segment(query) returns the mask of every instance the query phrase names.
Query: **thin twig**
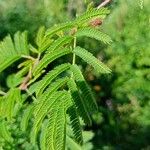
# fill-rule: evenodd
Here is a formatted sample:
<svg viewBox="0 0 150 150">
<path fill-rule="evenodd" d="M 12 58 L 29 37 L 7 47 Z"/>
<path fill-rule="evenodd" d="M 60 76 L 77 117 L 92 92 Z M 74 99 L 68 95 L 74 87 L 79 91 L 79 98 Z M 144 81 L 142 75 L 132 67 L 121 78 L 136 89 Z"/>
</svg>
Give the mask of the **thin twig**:
<svg viewBox="0 0 150 150">
<path fill-rule="evenodd" d="M 97 9 L 101 9 L 100 8 L 105 6 L 110 2 L 112 1 L 110 0 L 104 0 L 97 8 Z"/>
<path fill-rule="evenodd" d="M 38 57 L 36 59 L 32 57 L 28 56 L 26 58 L 34 60 L 32 61 L 34 62 L 33 66 L 31 66 L 27 75 L 24 79 L 20 86 L 19 87 L 20 90 L 26 90 L 29 84 L 28 84 L 30 80 L 32 77 L 32 70 L 36 67 L 39 62 L 40 56 L 42 55 L 38 54 Z M 32 58 L 33 58 L 34 59 L 32 59 Z"/>
<path fill-rule="evenodd" d="M 32 68 L 31 66 L 27 75 L 24 79 L 22 83 L 19 87 L 20 90 L 26 90 L 27 89 L 27 85 L 32 76 Z"/>
</svg>

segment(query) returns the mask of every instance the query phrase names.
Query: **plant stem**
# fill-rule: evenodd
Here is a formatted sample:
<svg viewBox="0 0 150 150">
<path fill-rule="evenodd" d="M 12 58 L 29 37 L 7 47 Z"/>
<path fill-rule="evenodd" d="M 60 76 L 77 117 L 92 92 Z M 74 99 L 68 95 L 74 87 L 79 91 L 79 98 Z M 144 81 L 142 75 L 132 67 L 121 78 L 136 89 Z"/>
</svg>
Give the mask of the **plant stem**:
<svg viewBox="0 0 150 150">
<path fill-rule="evenodd" d="M 75 63 L 76 57 L 75 53 L 73 53 L 73 56 L 72 65 L 76 64 Z M 74 37 L 74 39 L 73 50 L 76 46 L 76 37 Z"/>
<path fill-rule="evenodd" d="M 31 57 L 32 56 L 22 55 L 23 58 L 29 59 L 33 61 L 35 61 L 35 58 Z"/>
<path fill-rule="evenodd" d="M 72 65 L 75 65 L 76 57 L 75 53 L 73 52 L 73 53 Z M 76 46 L 76 37 L 74 37 L 73 50 Z M 71 78 L 73 78 L 73 71 L 71 74 Z"/>
</svg>

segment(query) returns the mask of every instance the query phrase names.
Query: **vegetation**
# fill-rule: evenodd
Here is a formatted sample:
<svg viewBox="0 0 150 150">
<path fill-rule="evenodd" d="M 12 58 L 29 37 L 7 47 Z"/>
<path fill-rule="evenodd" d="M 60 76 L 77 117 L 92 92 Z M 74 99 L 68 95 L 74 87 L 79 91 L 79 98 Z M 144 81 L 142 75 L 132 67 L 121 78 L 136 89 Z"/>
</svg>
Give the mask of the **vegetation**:
<svg viewBox="0 0 150 150">
<path fill-rule="evenodd" d="M 16 0 L 12 1 L 4 0 L 0 0 L 0 35 L 1 40 L 0 45 L 0 149 L 13 150 L 21 149 L 30 150 L 43 149 L 94 150 L 132 150 L 133 148 L 139 150 L 148 150 L 150 147 L 150 115 L 149 111 L 150 103 L 150 77 L 149 46 L 150 36 L 149 24 L 150 4 L 149 0 L 139 1 L 126 0 L 112 1 L 108 6 L 109 10 L 104 7 L 98 10 L 94 9 L 101 2 L 89 0 L 84 1 L 78 0 L 53 0 Z"/>
<path fill-rule="evenodd" d="M 77 46 L 78 37 L 85 36 L 97 39 L 106 43 L 110 43 L 111 39 L 105 34 L 95 27 L 97 26 L 92 26 L 91 21 L 95 22 L 100 18 L 104 18 L 110 11 L 104 8 L 99 9 L 90 9 L 82 15 L 78 17 L 73 21 L 57 25 L 47 30 L 43 27 L 39 29 L 35 42 L 35 47 L 27 42 L 27 32 L 22 33 L 18 32 L 15 34 L 13 40 L 9 35 L 1 42 L 0 57 L 1 62 L 0 70 L 1 72 L 16 62 L 15 67 L 19 62 L 18 71 L 14 74 L 8 77 L 7 83 L 9 88 L 6 93 L 1 91 L 2 96 L 1 99 L 1 127 L 2 125 L 1 135 L 5 142 L 1 145 L 6 149 L 8 144 L 8 149 L 17 148 L 14 141 L 14 139 L 6 125 L 13 122 L 14 118 L 23 111 L 23 112 L 20 122 L 20 131 L 25 132 L 28 128 L 28 124 L 32 122 L 30 134 L 30 143 L 36 148 L 40 147 L 42 149 L 65 149 L 67 140 L 67 146 L 69 147 L 71 143 L 77 145 L 74 141 L 82 145 L 83 141 L 82 132 L 82 127 L 80 123 L 80 116 L 86 125 L 91 125 L 92 121 L 92 116 L 97 110 L 97 104 L 90 88 L 86 82 L 79 67 L 76 64 L 76 56 L 80 57 L 95 69 L 99 73 L 109 73 L 112 71 L 85 49 Z M 58 65 L 49 71 L 50 64 L 57 59 L 68 54 L 73 54 L 72 62 L 69 61 Z M 67 131 L 67 126 L 72 126 L 73 137 L 70 137 Z M 22 93 L 23 89 L 27 93 Z M 41 133 L 39 138 L 39 132 Z M 37 141 L 39 141 L 39 145 Z"/>
<path fill-rule="evenodd" d="M 98 148 L 107 146 L 113 149 L 132 149 L 133 147 L 136 149 L 149 149 L 149 144 L 150 118 L 150 114 L 148 110 L 150 98 L 150 87 L 149 89 L 150 81 L 150 64 L 149 59 L 150 55 L 149 50 L 150 31 L 147 26 L 149 23 L 148 17 L 150 12 L 148 6 L 150 1 L 144 1 L 144 5 L 142 9 L 139 7 L 139 3 L 136 3 L 132 1 L 121 1 L 118 5 L 109 16 L 103 26 L 103 30 L 110 35 L 113 41 L 110 46 L 106 47 L 99 55 L 105 58 L 107 64 L 113 72 L 110 76 L 97 76 L 91 83 L 95 86 L 98 82 L 102 90 L 98 92 L 100 98 L 101 98 L 100 104 L 100 109 L 103 113 L 103 122 L 99 126 L 98 131 L 96 131 L 97 135 L 95 139 L 99 139 L 95 144 Z"/>
</svg>

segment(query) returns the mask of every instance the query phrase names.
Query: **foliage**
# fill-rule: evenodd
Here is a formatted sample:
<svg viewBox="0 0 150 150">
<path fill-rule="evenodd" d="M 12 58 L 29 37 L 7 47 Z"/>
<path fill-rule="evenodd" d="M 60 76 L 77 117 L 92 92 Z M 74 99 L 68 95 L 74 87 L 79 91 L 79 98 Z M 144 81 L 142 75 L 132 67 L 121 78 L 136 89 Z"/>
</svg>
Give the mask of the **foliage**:
<svg viewBox="0 0 150 150">
<path fill-rule="evenodd" d="M 48 124 L 50 119 L 55 122 L 55 118 L 50 118 L 50 113 L 47 113 L 45 118 L 37 122 L 40 127 L 32 129 L 35 124 L 35 116 L 38 116 L 41 107 L 43 115 L 46 111 L 43 106 L 48 109 L 50 100 L 49 99 L 55 91 L 59 91 L 58 96 L 63 92 L 69 91 L 73 100 L 73 105 L 68 108 L 66 114 L 66 149 L 92 149 L 96 150 L 131 149 L 150 149 L 149 143 L 150 135 L 149 90 L 149 40 L 150 42 L 149 34 L 149 0 L 139 0 L 135 1 L 131 0 L 113 0 L 108 7 L 111 8 L 111 13 L 103 22 L 101 17 L 88 20 L 88 15 L 81 18 L 86 20 L 83 24 L 78 18 L 78 23 L 75 21 L 59 24 L 47 29 L 52 24 L 68 21 L 68 17 L 73 18 L 81 15 L 89 2 L 88 10 L 91 10 L 94 5 L 98 5 L 103 0 L 87 0 L 83 1 L 79 0 L 15 0 L 11 1 L 7 0 L 0 0 L 0 36 L 1 40 L 9 31 L 10 35 L 1 42 L 7 51 L 2 50 L 2 54 L 8 53 L 7 57 L 1 57 L 0 61 L 1 63 L 0 68 L 3 70 L 0 75 L 0 94 L 5 96 L 0 96 L 0 112 L 3 116 L 0 121 L 0 149 L 36 149 L 45 148 L 47 133 L 51 128 Z M 21 41 L 25 39 L 27 33 L 23 32 L 26 28 L 29 32 L 28 33 L 27 53 L 21 50 L 17 51 L 14 44 L 19 42 L 13 35 L 16 31 L 21 30 L 21 32 L 16 33 Z M 97 65 L 93 55 L 106 64 L 113 70 L 112 74 L 99 74 L 99 70 L 103 71 L 102 66 Z M 96 97 L 99 112 L 95 112 L 95 104 L 91 95 L 91 88 L 95 93 L 94 98 Z M 73 46 L 74 37 L 77 37 L 77 45 L 75 49 L 67 49 Z M 76 53 L 75 65 L 71 65 L 72 53 Z M 62 109 L 58 111 L 51 110 L 53 117 L 62 112 Z M 5 41 L 9 41 L 10 45 L 14 50 L 12 54 Z M 45 66 L 41 71 L 41 66 L 38 67 L 39 60 L 43 62 Z M 34 141 L 32 137 L 32 141 L 37 143 L 34 146 L 31 142 L 31 135 L 38 138 Z M 35 35 L 37 28 L 42 25 L 47 26 L 40 28 L 36 37 Z M 113 41 L 110 46 L 111 39 L 104 32 L 111 36 Z M 28 87 L 26 91 L 17 88 L 21 85 L 21 89 Z M 47 59 L 53 62 L 47 65 Z M 50 54 L 55 52 L 55 58 Z M 71 54 L 64 54 L 63 50 Z M 29 133 L 34 130 L 34 135 Z M 63 57 L 56 59 L 58 55 Z M 94 26 L 99 24 L 103 24 L 100 26 Z M 11 106 L 8 111 L 7 106 Z M 5 106 L 4 100 L 7 101 Z M 28 72 L 32 69 L 32 73 Z M 26 84 L 25 80 L 29 81 Z M 37 110 L 35 112 L 35 105 Z M 39 105 L 36 104 L 40 101 Z M 72 76 L 76 79 L 71 78 Z"/>
<path fill-rule="evenodd" d="M 109 47 L 109 45 L 105 48 L 103 53 L 98 54 L 106 59 L 107 64 L 113 71 L 112 76 L 102 76 L 95 78 L 92 82 L 100 85 L 100 89 L 97 93 L 101 99 L 99 104 L 99 108 L 103 115 L 103 122 L 98 126 L 99 128 L 95 130 L 96 136 L 93 140 L 95 146 L 102 149 L 106 146 L 112 149 L 134 149 L 149 149 L 149 138 L 150 124 L 149 122 L 150 118 L 150 114 L 148 110 L 150 98 L 150 73 L 150 64 L 149 60 L 150 54 L 150 47 L 149 43 L 150 39 L 149 20 L 149 15 L 150 11 L 148 7 L 150 3 L 148 0 L 144 0 L 144 5 L 142 10 L 139 4 L 134 1 L 128 0 L 129 1 L 123 0 L 125 1 L 120 0 L 118 7 L 115 8 L 105 22 L 103 28 L 104 31 L 111 35 L 113 42 Z"/>
<path fill-rule="evenodd" d="M 82 126 L 80 122 L 80 117 L 84 122 L 86 124 L 91 125 L 93 119 L 92 116 L 97 110 L 97 104 L 93 95 L 93 93 L 90 87 L 85 80 L 79 67 L 76 63 L 76 56 L 80 57 L 95 69 L 99 74 L 104 73 L 104 74 L 112 72 L 109 68 L 85 49 L 77 45 L 78 37 L 83 36 L 91 37 L 106 43 L 110 43 L 111 39 L 103 33 L 95 26 L 91 26 L 90 22 L 99 18 L 104 19 L 109 12 L 110 11 L 106 8 L 95 9 L 93 8 L 78 16 L 75 20 L 54 26 L 46 30 L 42 26 L 37 34 L 36 41 L 33 45 L 27 41 L 26 32 L 22 33 L 19 32 L 14 35 L 14 39 L 8 36 L 1 42 L 0 49 L 0 53 L 1 63 L 0 72 L 5 72 L 5 68 L 11 68 L 12 65 L 19 67 L 13 76 L 13 81 L 7 80 L 8 88 L 7 90 L 1 92 L 0 104 L 1 128 L 1 137 L 10 146 L 6 149 L 18 149 L 23 146 L 22 143 L 15 145 L 13 141 L 15 140 L 12 131 L 6 128 L 8 123 L 13 124 L 14 119 L 22 113 L 20 120 L 20 125 L 19 129 L 23 132 L 28 131 L 26 138 L 31 141 L 27 143 L 32 145 L 34 149 L 38 149 L 39 146 L 42 150 L 47 149 L 53 150 L 60 149 L 64 149 L 67 147 L 66 142 L 70 142 L 78 147 L 83 144 L 82 130 Z M 72 62 L 58 64 L 54 69 L 50 70 L 51 63 L 66 55 L 72 56 Z M 68 135 L 67 126 L 72 127 L 73 136 Z M 5 148 L 4 144 L 1 148 Z M 95 34 L 93 35 L 92 30 Z"/>
<path fill-rule="evenodd" d="M 150 33 L 148 27 L 147 29 L 147 24 L 149 24 L 149 20 L 147 18 L 150 11 L 149 10 L 145 0 L 145 5 L 143 9 L 140 9 L 140 7 L 132 2 L 129 1 L 128 3 L 124 2 L 121 3 L 119 8 L 115 10 L 113 14 L 111 15 L 113 16 L 115 21 L 109 22 L 107 23 L 111 24 L 110 29 L 110 34 L 113 34 L 113 39 L 115 44 L 112 44 L 112 47 L 109 47 L 106 52 L 107 52 L 109 59 L 110 57 L 108 64 L 113 68 L 114 68 L 115 73 L 118 78 L 113 83 L 113 87 L 114 87 L 112 92 L 116 94 L 116 98 L 125 101 L 129 99 L 130 99 L 130 95 L 135 96 L 138 100 L 143 101 L 147 100 L 146 101 L 150 99 L 149 94 L 149 90 L 148 86 L 150 78 L 149 75 L 149 69 L 150 65 L 149 58 L 150 57 L 149 46 Z M 122 9 L 122 14 L 119 16 L 115 16 L 121 11 L 119 10 Z M 136 11 L 140 11 L 137 15 Z M 134 23 L 130 20 L 133 20 L 134 18 Z M 122 18 L 122 20 L 120 20 L 120 16 Z M 131 26 L 135 26 L 132 29 Z M 107 24 L 106 27 L 107 29 Z"/>
<path fill-rule="evenodd" d="M 48 0 L 12 0 L 14 1 L 6 0 L 1 0 L 0 3 L 0 29 L 0 39 L 1 39 L 8 34 L 8 33 L 12 35 L 19 30 L 22 31 L 27 30 L 29 31 L 30 39 L 31 40 L 33 40 L 35 34 L 39 26 L 43 25 L 47 27 L 49 27 L 53 24 L 63 21 L 65 21 L 63 16 L 65 15 L 67 16 L 67 14 L 65 10 L 65 1 L 54 0 L 56 1 L 51 0 L 47 1 Z M 68 17 L 66 17 L 67 20 Z"/>
</svg>

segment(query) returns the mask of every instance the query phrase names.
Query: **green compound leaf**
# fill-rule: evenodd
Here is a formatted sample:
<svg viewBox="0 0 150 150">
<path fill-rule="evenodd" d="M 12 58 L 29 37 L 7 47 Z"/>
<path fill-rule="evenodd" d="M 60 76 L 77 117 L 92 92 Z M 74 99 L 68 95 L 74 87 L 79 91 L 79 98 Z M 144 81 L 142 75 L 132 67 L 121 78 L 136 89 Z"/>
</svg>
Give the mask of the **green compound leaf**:
<svg viewBox="0 0 150 150">
<path fill-rule="evenodd" d="M 78 46 L 78 48 L 77 46 L 74 50 L 74 53 L 81 58 L 95 69 L 95 71 L 97 71 L 99 73 L 111 73 L 111 71 L 108 67 L 95 57 L 94 58 L 93 54 L 82 48 Z"/>
</svg>

